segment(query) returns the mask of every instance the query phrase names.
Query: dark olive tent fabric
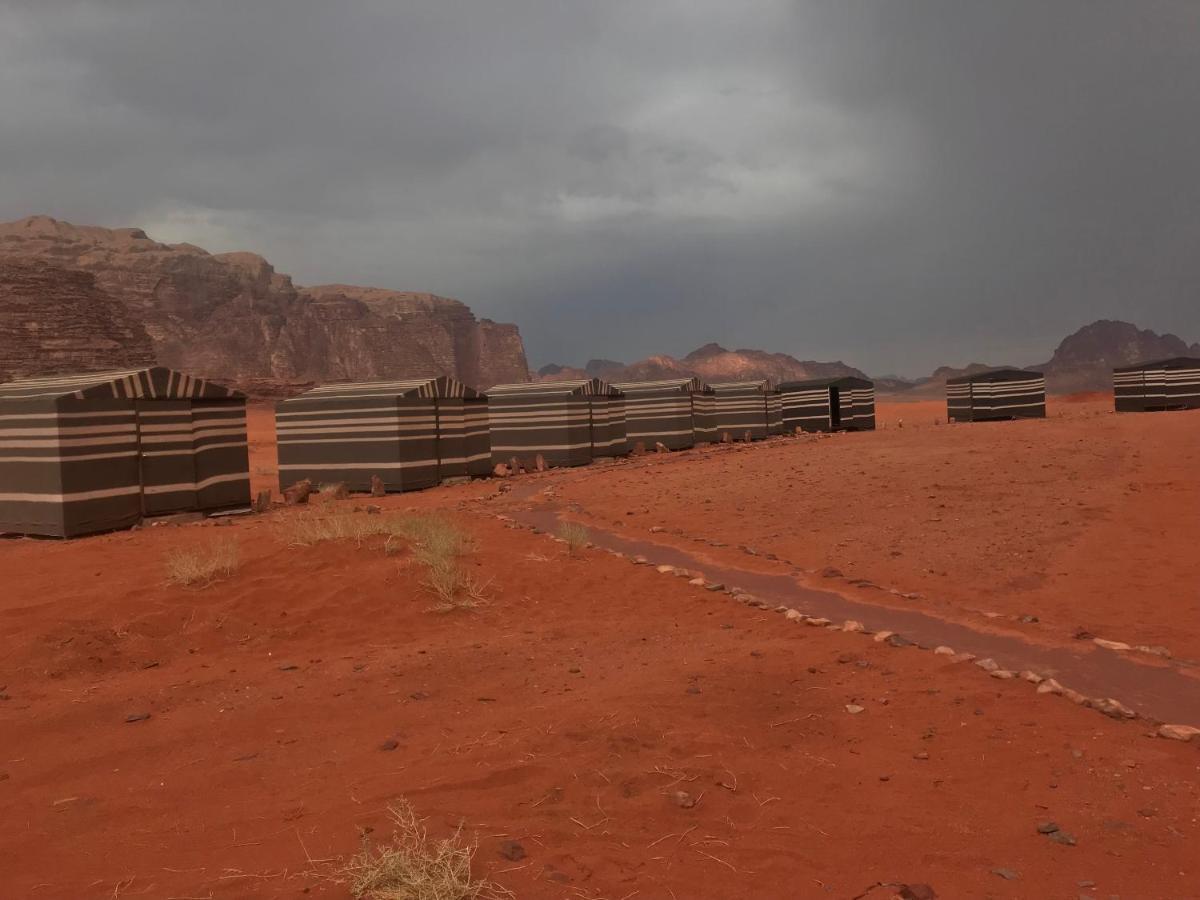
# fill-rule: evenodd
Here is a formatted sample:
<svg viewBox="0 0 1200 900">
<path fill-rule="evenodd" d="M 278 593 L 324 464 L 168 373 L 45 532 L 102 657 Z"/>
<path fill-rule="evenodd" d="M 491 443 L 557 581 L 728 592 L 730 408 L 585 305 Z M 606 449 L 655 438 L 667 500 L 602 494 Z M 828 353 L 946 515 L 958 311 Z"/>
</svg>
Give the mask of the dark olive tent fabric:
<svg viewBox="0 0 1200 900">
<path fill-rule="evenodd" d="M 963 422 L 1020 418 L 1045 418 L 1045 380 L 1041 372 L 1004 368 L 947 379 L 947 407 L 949 420 Z"/>
<path fill-rule="evenodd" d="M 627 452 L 624 394 L 603 380 L 592 378 L 552 382 L 539 382 L 498 385 L 489 390 L 489 425 L 493 463 L 509 462 L 513 457 L 528 464 L 540 455 L 548 466 L 584 466 L 596 458 L 617 456 Z"/>
<path fill-rule="evenodd" d="M 448 478 L 487 475 L 491 469 L 487 422 L 487 397 L 453 378 L 443 376 L 399 381 L 329 384 L 277 404 L 276 417 L 281 490 L 304 479 L 317 483 L 341 483 L 355 492 L 370 489 L 372 476 L 379 476 L 388 492 L 410 491 L 431 487 Z"/>
<path fill-rule="evenodd" d="M 225 387 L 160 366 L 137 370 L 31 378 L 0 385 L 0 531 L 66 537 L 129 527 L 145 516 L 195 510 L 215 510 L 248 506 L 250 490 L 244 395 Z"/>
<path fill-rule="evenodd" d="M 1191 409 L 1200 408 L 1200 358 L 1177 357 L 1169 359 L 1143 362 L 1114 369 L 1114 389 L 1115 409 L 1119 412 L 1134 412 Z"/>
<path fill-rule="evenodd" d="M 781 433 L 783 429 L 781 396 L 766 379 L 737 382 L 715 383 L 710 385 L 714 392 L 716 416 L 716 433 L 720 440 L 727 434 L 733 440 L 740 441 L 745 439 L 758 440 Z"/>
<path fill-rule="evenodd" d="M 640 443 L 650 450 L 659 442 L 671 450 L 686 449 L 703 442 L 712 442 L 715 438 L 715 423 L 713 419 L 713 390 L 696 377 L 650 381 L 616 383 L 612 386 L 624 394 L 627 443 L 631 449 Z"/>
<path fill-rule="evenodd" d="M 782 397 L 784 432 L 793 432 L 797 427 L 807 432 L 828 432 L 842 430 L 873 430 L 875 426 L 875 402 L 873 382 L 859 377 L 846 377 L 782 383 L 777 387 Z"/>
</svg>

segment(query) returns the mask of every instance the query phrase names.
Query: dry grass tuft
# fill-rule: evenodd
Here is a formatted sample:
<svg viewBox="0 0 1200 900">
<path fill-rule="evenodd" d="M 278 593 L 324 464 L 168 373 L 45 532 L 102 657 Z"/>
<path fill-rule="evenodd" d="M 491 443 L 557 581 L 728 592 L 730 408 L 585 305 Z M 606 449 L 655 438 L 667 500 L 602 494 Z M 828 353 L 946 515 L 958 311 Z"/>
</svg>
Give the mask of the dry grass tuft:
<svg viewBox="0 0 1200 900">
<path fill-rule="evenodd" d="M 586 527 L 578 523 L 572 522 L 563 522 L 558 529 L 558 536 L 566 542 L 568 553 L 573 556 L 586 547 L 590 540 L 590 533 Z"/>
<path fill-rule="evenodd" d="M 280 517 L 275 526 L 281 541 L 290 547 L 308 547 L 324 541 L 351 541 L 360 546 L 369 538 L 379 536 L 391 538 L 403 535 L 403 520 L 399 517 L 367 514 L 348 510 L 340 511 L 328 511 L 313 509 L 292 516 Z"/>
<path fill-rule="evenodd" d="M 351 895 L 358 900 L 504 900 L 515 895 L 489 880 L 472 880 L 471 867 L 478 845 L 463 839 L 461 828 L 447 839 L 437 840 L 430 838 L 422 821 L 408 802 L 402 799 L 389 807 L 394 827 L 391 843 L 372 848 L 367 846 L 349 862 L 342 873 L 349 882 Z"/>
<path fill-rule="evenodd" d="M 481 583 L 463 567 L 461 559 L 472 547 L 469 536 L 452 522 L 439 515 L 413 516 L 408 522 L 407 535 L 414 543 L 414 556 L 426 569 L 426 578 L 423 584 L 437 600 L 432 609 L 438 612 L 448 612 L 458 609 L 473 609 L 487 602 L 485 593 L 490 582 Z"/>
<path fill-rule="evenodd" d="M 238 568 L 240 555 L 239 546 L 234 538 L 223 538 L 211 541 L 207 546 L 195 546 L 173 550 L 167 554 L 165 562 L 169 582 L 185 586 L 204 587 L 222 578 L 231 576 Z"/>
</svg>

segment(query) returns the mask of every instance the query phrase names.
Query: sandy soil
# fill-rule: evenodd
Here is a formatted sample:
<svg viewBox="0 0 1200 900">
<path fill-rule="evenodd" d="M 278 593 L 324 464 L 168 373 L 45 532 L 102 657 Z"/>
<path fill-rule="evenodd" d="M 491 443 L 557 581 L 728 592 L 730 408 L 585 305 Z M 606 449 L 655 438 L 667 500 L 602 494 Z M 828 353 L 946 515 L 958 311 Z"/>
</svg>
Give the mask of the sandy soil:
<svg viewBox="0 0 1200 900">
<path fill-rule="evenodd" d="M 163 526 L 69 542 L 0 541 L 6 588 L 0 595 L 0 882 L 9 897 L 347 897 L 331 875 L 364 835 L 386 834 L 386 804 L 405 795 L 442 835 L 461 822 L 480 842 L 477 870 L 529 898 L 855 898 L 876 883 L 927 882 L 943 897 L 1185 897 L 1195 895 L 1200 763 L 1197 747 L 1149 737 L 1146 722 L 1122 722 L 924 651 L 798 625 L 594 549 L 574 559 L 545 537 L 505 527 L 490 514 L 553 502 L 602 528 L 670 545 L 700 535 L 731 547 L 704 547 L 710 557 L 766 570 L 783 563 L 747 556 L 737 545 L 923 595 L 899 602 L 973 622 L 973 609 L 1038 614 L 1030 638 L 1068 642 L 1074 625 L 1198 656 L 1195 540 L 1197 416 L 1114 417 L 1087 400 L 1044 422 L 938 427 L 933 403 L 883 408 L 881 432 L 690 453 L 520 479 L 452 487 L 381 501 L 389 511 L 446 509 L 476 540 L 468 563 L 490 584 L 491 603 L 475 611 L 435 614 L 410 555 L 387 556 L 376 543 L 286 547 L 286 525 L 297 509 L 206 525 Z M 163 559 L 174 547 L 235 539 L 242 563 L 233 578 L 198 591 L 166 584 Z M 271 482 L 269 414 L 256 410 L 253 472 L 263 488 Z M 1036 832 L 1049 819 L 1078 839 L 1066 847 Z M 528 856 L 513 862 L 498 853 L 502 840 L 519 840 Z M 696 802 L 686 809 L 673 796 L 682 789 Z M 837 577 L 822 586 L 858 590 Z"/>
</svg>

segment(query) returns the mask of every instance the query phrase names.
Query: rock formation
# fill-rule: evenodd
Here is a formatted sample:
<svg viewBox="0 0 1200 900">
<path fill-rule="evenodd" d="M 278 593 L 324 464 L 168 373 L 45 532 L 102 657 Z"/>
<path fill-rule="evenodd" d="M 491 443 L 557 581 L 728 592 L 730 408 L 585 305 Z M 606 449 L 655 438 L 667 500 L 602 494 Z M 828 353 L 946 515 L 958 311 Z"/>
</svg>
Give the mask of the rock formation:
<svg viewBox="0 0 1200 900">
<path fill-rule="evenodd" d="M 479 319 L 461 302 L 433 295 L 339 285 L 300 288 L 261 257 L 248 253 L 211 254 L 190 244 L 167 245 L 151 240 L 142 230 L 80 227 L 39 215 L 0 226 L 0 321 L 16 323 L 27 332 L 14 341 L 7 327 L 0 338 L 0 376 L 113 367 L 151 361 L 248 387 L 257 392 L 281 391 L 317 382 L 450 374 L 478 388 L 527 378 L 527 363 L 517 327 Z M 78 351 L 51 360 L 64 334 L 73 335 Z M 95 340 L 85 347 L 82 336 L 94 332 Z"/>
<path fill-rule="evenodd" d="M 1190 345 L 1174 334 L 1159 334 L 1150 330 L 1141 330 L 1131 323 L 1109 320 L 1100 320 L 1082 328 L 1062 340 L 1049 361 L 1035 368 L 1045 372 L 1049 390 L 1061 393 L 1110 389 L 1112 385 L 1112 371 L 1114 367 L 1145 361 L 1180 356 L 1200 357 L 1200 343 Z"/>
</svg>

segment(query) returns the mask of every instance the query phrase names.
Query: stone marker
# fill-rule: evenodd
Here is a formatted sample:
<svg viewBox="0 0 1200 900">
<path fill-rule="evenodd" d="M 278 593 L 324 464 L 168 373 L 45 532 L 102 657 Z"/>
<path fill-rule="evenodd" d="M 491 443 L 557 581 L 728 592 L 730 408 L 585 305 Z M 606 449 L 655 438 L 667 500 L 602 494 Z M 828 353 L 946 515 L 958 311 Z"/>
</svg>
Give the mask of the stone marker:
<svg viewBox="0 0 1200 900">
<path fill-rule="evenodd" d="M 370 479 L 370 492 L 372 497 L 379 498 L 386 496 L 386 488 L 382 479 L 377 475 L 372 475 Z"/>
</svg>

